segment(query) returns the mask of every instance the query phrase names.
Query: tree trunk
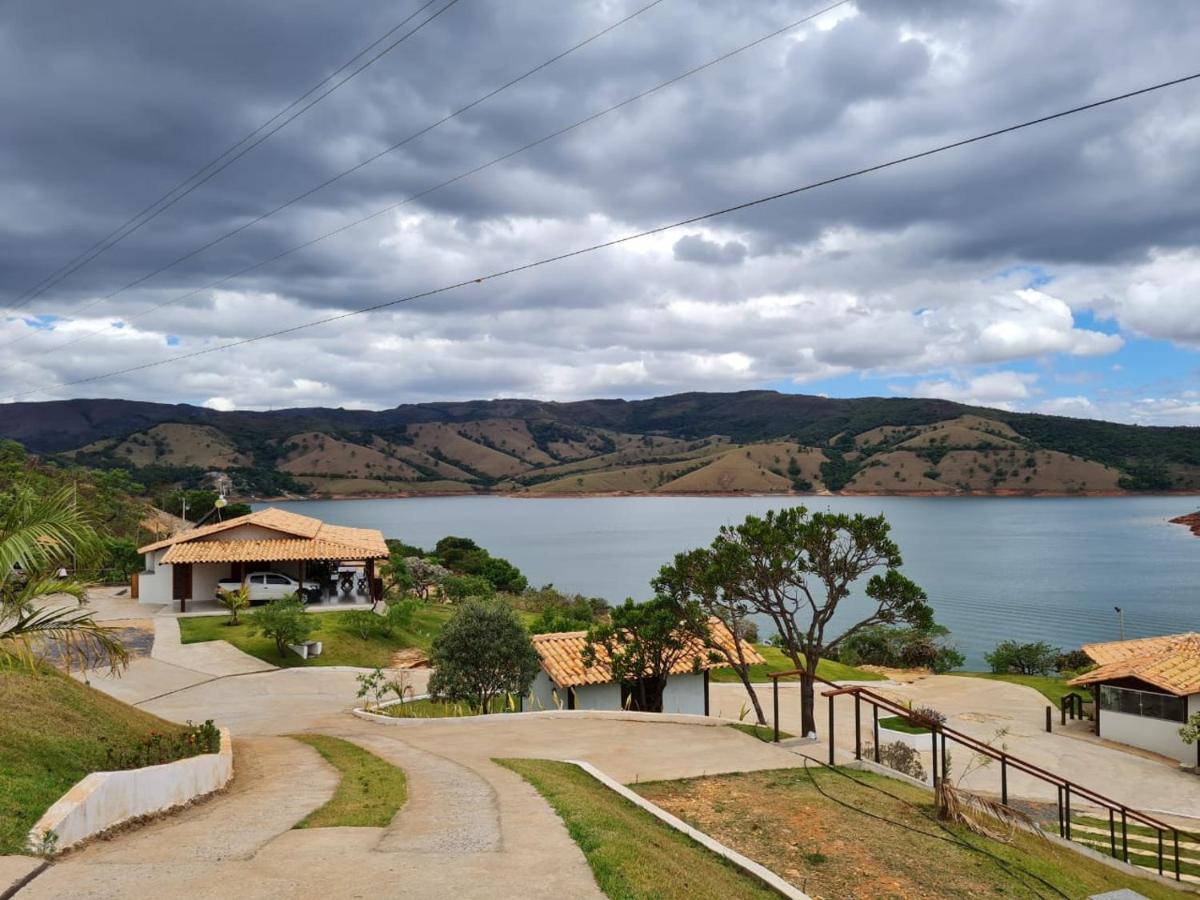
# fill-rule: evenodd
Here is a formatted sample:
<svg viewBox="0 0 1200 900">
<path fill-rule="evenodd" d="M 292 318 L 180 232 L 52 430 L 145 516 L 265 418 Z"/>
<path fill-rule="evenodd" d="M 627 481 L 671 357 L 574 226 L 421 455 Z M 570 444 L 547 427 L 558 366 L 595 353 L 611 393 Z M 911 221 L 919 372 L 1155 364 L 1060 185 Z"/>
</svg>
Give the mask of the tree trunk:
<svg viewBox="0 0 1200 900">
<path fill-rule="evenodd" d="M 801 677 L 801 700 L 802 722 L 802 734 L 806 736 L 816 734 L 816 730 L 814 710 L 815 695 L 815 680 L 812 670 L 806 667 Z"/>
<path fill-rule="evenodd" d="M 767 723 L 762 707 L 749 675 L 750 669 L 748 665 L 734 667 L 751 701 L 759 725 L 766 725 Z"/>
</svg>

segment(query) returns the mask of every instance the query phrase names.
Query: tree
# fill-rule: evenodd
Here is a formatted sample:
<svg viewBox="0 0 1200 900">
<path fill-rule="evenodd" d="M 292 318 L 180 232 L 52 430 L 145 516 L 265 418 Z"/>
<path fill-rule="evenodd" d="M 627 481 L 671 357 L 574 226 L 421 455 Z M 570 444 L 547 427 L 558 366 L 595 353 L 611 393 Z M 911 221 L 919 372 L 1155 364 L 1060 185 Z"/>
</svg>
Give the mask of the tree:
<svg viewBox="0 0 1200 900">
<path fill-rule="evenodd" d="M 240 611 L 250 606 L 250 590 L 248 585 L 244 583 L 236 590 L 217 589 L 217 602 L 230 613 L 230 618 L 227 624 L 234 627 L 240 623 L 238 617 Z"/>
<path fill-rule="evenodd" d="M 872 625 L 903 623 L 923 629 L 933 624 L 925 592 L 899 571 L 903 559 L 892 537 L 885 517 L 809 512 L 803 507 L 791 507 L 761 516 L 748 516 L 740 526 L 723 526 L 708 551 L 712 569 L 710 577 L 727 602 L 745 603 L 753 612 L 769 617 L 777 629 L 777 644 L 801 672 L 802 727 L 805 734 L 815 734 L 814 691 L 816 668 L 823 655 L 835 655 L 843 642 Z M 831 620 L 851 591 L 868 575 L 863 592 L 872 604 L 869 614 L 830 637 Z"/>
<path fill-rule="evenodd" d="M 677 603 L 696 602 L 707 616 L 714 616 L 721 620 L 732 634 L 740 638 L 747 638 L 752 626 L 757 636 L 757 626 L 749 617 L 754 609 L 748 601 L 738 596 L 727 593 L 724 587 L 724 571 L 713 549 L 703 548 L 676 555 L 672 564 L 662 566 L 652 584 L 655 592 L 674 598 Z M 758 723 L 766 725 L 766 718 L 751 678 L 751 662 L 746 658 L 744 641 L 738 640 L 731 645 L 709 643 L 734 670 L 750 698 Z"/>
<path fill-rule="evenodd" d="M 1028 675 L 1044 675 L 1053 670 L 1062 650 L 1043 641 L 1028 643 L 1020 643 L 1010 640 L 1006 640 L 997 644 L 994 650 L 983 655 L 994 673 L 1002 674 L 1013 673 Z"/>
<path fill-rule="evenodd" d="M 965 662 L 964 656 L 946 641 L 950 633 L 944 626 L 934 625 L 927 629 L 909 628 L 880 625 L 864 629 L 843 642 L 839 652 L 840 661 L 849 665 L 865 664 L 903 668 L 927 668 L 936 673 L 941 674 L 961 667 Z"/>
<path fill-rule="evenodd" d="M 428 599 L 430 591 L 441 584 L 450 572 L 434 560 L 415 557 L 409 557 L 404 560 L 406 572 L 414 591 L 423 599 Z"/>
<path fill-rule="evenodd" d="M 707 632 L 706 619 L 698 604 L 664 596 L 639 604 L 630 599 L 613 609 L 609 621 L 593 625 L 588 631 L 583 656 L 584 666 L 593 667 L 603 656 L 608 662 L 616 681 L 632 686 L 633 708 L 648 712 L 661 712 L 667 679 L 677 664 L 690 662 L 693 670 L 698 672 L 709 653 L 704 649 Z"/>
<path fill-rule="evenodd" d="M 137 545 L 133 540 L 126 538 L 116 538 L 110 537 L 103 540 L 103 555 L 102 570 L 105 578 L 114 582 L 123 583 L 129 581 L 131 575 L 142 568 L 142 557 L 137 551 Z"/>
<path fill-rule="evenodd" d="M 528 635 L 513 610 L 496 601 L 472 600 L 460 607 L 432 643 L 430 658 L 434 671 L 429 681 L 429 692 L 436 697 L 452 701 L 465 701 L 480 713 L 487 712 L 493 699 L 503 694 L 524 695 L 528 692 L 540 667 L 539 658 Z"/>
<path fill-rule="evenodd" d="M 1186 745 L 1191 745 L 1200 740 L 1200 711 L 1193 714 L 1185 725 L 1180 728 L 1178 732 L 1181 739 Z"/>
<path fill-rule="evenodd" d="M 314 615 L 306 610 L 304 605 L 297 595 L 275 600 L 258 610 L 252 612 L 247 616 L 254 632 L 274 640 L 278 656 L 284 658 L 288 644 L 299 644 L 307 641 L 316 629 L 317 623 Z"/>
<path fill-rule="evenodd" d="M 488 598 L 494 596 L 495 590 L 491 582 L 485 577 L 478 575 L 449 575 L 442 580 L 443 594 L 456 603 L 471 597 Z"/>
<path fill-rule="evenodd" d="M 90 612 L 42 605 L 56 596 L 73 598 L 80 607 L 86 602 L 86 584 L 73 577 L 61 580 L 54 576 L 56 569 L 75 559 L 93 559 L 99 545 L 95 530 L 75 505 L 73 487 L 66 486 L 41 498 L 23 487 L 0 497 L 0 659 L 20 659 L 33 668 L 38 651 L 45 643 L 61 652 L 68 666 L 77 657 L 85 668 L 95 664 L 106 664 L 114 674 L 127 663 L 127 654 L 116 629 L 96 623 Z"/>
<path fill-rule="evenodd" d="M 492 584 L 496 591 L 519 593 L 525 590 L 528 586 L 528 580 L 517 567 L 505 559 L 489 556 L 483 563 L 478 573 Z"/>
</svg>

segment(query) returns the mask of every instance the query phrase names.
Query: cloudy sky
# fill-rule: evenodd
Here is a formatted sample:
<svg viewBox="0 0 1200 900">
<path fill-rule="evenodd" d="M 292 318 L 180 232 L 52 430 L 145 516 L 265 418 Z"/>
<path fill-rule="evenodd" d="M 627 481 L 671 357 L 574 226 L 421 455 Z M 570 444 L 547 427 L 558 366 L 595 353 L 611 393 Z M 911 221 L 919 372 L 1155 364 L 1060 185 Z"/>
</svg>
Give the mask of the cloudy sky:
<svg viewBox="0 0 1200 900">
<path fill-rule="evenodd" d="M 0 394 L 25 400 L 106 396 L 248 408 L 314 405 L 380 408 L 413 401 L 515 396 L 568 399 L 762 387 L 834 396 L 918 396 L 1155 424 L 1200 424 L 1200 81 L 632 243 L 276 338 L 91 382 L 94 376 L 209 348 L 491 273 L 1195 71 L 1200 5 L 1193 1 L 855 0 L 716 65 L 444 187 L 432 189 L 831 4 L 777 0 L 663 0 L 525 80 L 352 173 L 200 252 L 195 251 L 382 151 L 647 5 L 651 0 L 437 0 L 374 51 L 436 14 L 434 19 L 319 103 L 104 253 L 33 295 L 31 289 L 233 145 L 425 3 L 354 2 L 8 0 L 0 19 Z"/>
</svg>

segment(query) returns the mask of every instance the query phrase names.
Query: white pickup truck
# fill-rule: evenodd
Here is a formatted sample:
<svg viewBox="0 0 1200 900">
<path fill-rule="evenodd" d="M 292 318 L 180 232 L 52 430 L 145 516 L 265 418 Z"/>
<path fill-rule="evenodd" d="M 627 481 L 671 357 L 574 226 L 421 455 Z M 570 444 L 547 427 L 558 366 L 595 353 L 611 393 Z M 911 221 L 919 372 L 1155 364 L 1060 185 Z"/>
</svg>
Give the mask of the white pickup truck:
<svg viewBox="0 0 1200 900">
<path fill-rule="evenodd" d="M 310 602 L 319 598 L 321 589 L 317 583 L 306 581 L 302 584 L 292 577 L 277 572 L 252 572 L 245 576 L 245 582 L 249 587 L 251 604 L 263 603 L 293 595 L 299 592 L 303 602 Z M 217 590 L 235 591 L 241 588 L 242 582 L 235 579 L 224 579 L 218 583 Z"/>
</svg>

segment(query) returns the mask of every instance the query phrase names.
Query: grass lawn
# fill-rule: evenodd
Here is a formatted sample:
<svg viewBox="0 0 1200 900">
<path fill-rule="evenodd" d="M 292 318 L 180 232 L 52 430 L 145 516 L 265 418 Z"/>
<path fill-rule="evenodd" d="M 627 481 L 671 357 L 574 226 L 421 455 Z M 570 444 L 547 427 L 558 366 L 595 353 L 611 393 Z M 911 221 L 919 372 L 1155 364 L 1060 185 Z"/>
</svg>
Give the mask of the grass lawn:
<svg viewBox="0 0 1200 900">
<path fill-rule="evenodd" d="M 40 669 L 35 674 L 24 667 L 0 668 L 0 854 L 24 852 L 25 835 L 43 813 L 86 774 L 106 769 L 106 749 L 123 750 L 137 745 L 153 731 L 170 735 L 184 732 L 184 728 L 115 700 L 52 669 Z"/>
<path fill-rule="evenodd" d="M 363 667 L 388 666 L 396 650 L 413 647 L 428 650 L 433 639 L 455 610 L 451 605 L 421 605 L 417 611 L 409 628 L 395 633 L 391 638 L 376 633 L 365 640 L 347 627 L 346 612 L 311 613 L 318 625 L 311 638 L 323 642 L 322 654 L 314 659 L 304 660 L 288 650 L 282 658 L 277 654 L 273 639 L 253 634 L 246 613 L 242 614 L 240 625 L 227 626 L 228 616 L 222 615 L 178 619 L 183 644 L 217 640 L 226 640 L 246 653 L 278 666 L 293 667 L 302 666 L 341 665 Z"/>
<path fill-rule="evenodd" d="M 752 736 L 764 742 L 774 742 L 774 733 L 773 728 L 769 725 L 759 725 L 752 723 L 729 723 L 728 727 L 732 728 Z M 779 734 L 780 740 L 785 740 L 795 736 L 791 733 L 781 730 Z"/>
<path fill-rule="evenodd" d="M 1127 887 L 1149 898 L 1179 897 L 1177 891 L 1149 880 L 1127 875 L 1031 834 L 1018 833 L 1011 844 L 999 843 L 948 825 L 949 833 L 921 813 L 933 814 L 931 792 L 883 776 L 848 770 L 839 773 L 810 765 L 810 770 L 798 769 L 756 772 L 637 785 L 641 794 L 691 824 L 769 868 L 813 896 L 848 898 L 1041 897 L 1059 896 L 1038 879 L 1043 879 L 1072 899 Z M 897 799 L 878 792 L 881 787 Z"/>
<path fill-rule="evenodd" d="M 404 771 L 347 740 L 316 734 L 299 734 L 292 737 L 317 749 L 323 758 L 337 769 L 340 775 L 338 787 L 330 800 L 296 824 L 293 828 L 308 828 L 341 826 L 382 827 L 387 826 L 408 797 Z"/>
<path fill-rule="evenodd" d="M 751 667 L 751 681 L 756 682 L 770 682 L 767 672 L 792 671 L 795 667 L 791 660 L 779 649 L 766 644 L 755 644 L 756 649 L 767 661 L 766 665 L 755 665 Z M 822 659 L 819 664 L 817 674 L 831 681 L 844 681 L 851 680 L 862 681 L 885 680 L 884 676 L 852 667 L 833 660 Z M 741 683 L 736 674 L 731 668 L 721 668 L 710 671 L 710 681 L 720 683 Z M 799 677 L 790 677 L 781 680 L 796 681 Z"/>
<path fill-rule="evenodd" d="M 443 718 L 469 716 L 475 714 L 468 704 L 447 702 L 425 698 L 392 705 L 372 712 L 398 718 Z M 498 697 L 491 701 L 489 713 L 517 712 L 517 708 L 510 708 L 507 697 Z"/>
<path fill-rule="evenodd" d="M 1052 676 L 1045 676 L 1010 674 L 1001 674 L 986 672 L 956 672 L 949 673 L 950 675 L 1005 681 L 1033 688 L 1041 693 L 1050 700 L 1056 709 L 1060 708 L 1061 698 L 1072 692 L 1079 693 L 1087 700 L 1089 692 L 1085 689 L 1070 686 L 1065 679 Z"/>
<path fill-rule="evenodd" d="M 729 898 L 774 898 L 778 895 L 686 836 L 674 830 L 610 790 L 573 764 L 542 760 L 504 759 L 495 760 L 528 780 L 553 807 L 584 854 L 602 891 L 609 897 L 627 900 L 687 898 L 691 900 L 725 900 Z"/>
<path fill-rule="evenodd" d="M 879 719 L 880 726 L 891 730 L 909 734 L 929 734 L 929 729 L 924 727 L 912 724 L 902 717 L 898 716 L 893 716 Z"/>
</svg>

